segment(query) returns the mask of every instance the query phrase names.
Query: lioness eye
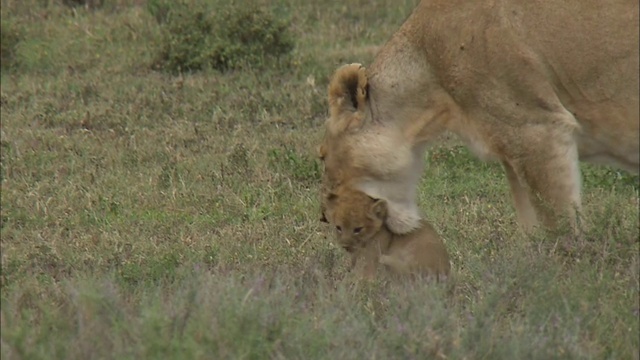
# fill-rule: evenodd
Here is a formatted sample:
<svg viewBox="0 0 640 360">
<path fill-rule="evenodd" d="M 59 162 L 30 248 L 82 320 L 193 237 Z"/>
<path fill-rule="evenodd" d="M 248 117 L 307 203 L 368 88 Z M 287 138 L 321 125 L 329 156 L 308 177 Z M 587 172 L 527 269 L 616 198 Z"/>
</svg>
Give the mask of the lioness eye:
<svg viewBox="0 0 640 360">
<path fill-rule="evenodd" d="M 359 234 L 363 229 L 363 227 L 358 227 L 353 230 L 354 234 Z"/>
<path fill-rule="evenodd" d="M 336 230 L 339 232 L 343 231 L 342 230 L 340 226 L 336 226 Z"/>
</svg>

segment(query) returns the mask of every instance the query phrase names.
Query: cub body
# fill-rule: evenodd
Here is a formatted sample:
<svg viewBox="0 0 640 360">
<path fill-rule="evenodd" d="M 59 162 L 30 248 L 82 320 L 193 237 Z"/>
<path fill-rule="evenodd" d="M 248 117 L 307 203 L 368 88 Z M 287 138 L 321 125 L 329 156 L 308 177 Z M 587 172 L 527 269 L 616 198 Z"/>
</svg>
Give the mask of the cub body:
<svg viewBox="0 0 640 360">
<path fill-rule="evenodd" d="M 393 234 L 392 239 L 389 243 L 389 247 L 385 254 L 381 255 L 379 262 L 386 266 L 396 274 L 416 274 L 418 273 L 438 278 L 447 278 L 450 272 L 450 264 L 449 255 L 441 238 L 429 223 L 422 220 L 419 228 L 407 234 L 401 235 Z M 386 228 L 385 232 L 390 232 Z"/>
<path fill-rule="evenodd" d="M 360 191 L 346 186 L 341 186 L 327 196 L 323 205 L 323 219 L 335 226 L 337 244 L 351 254 L 351 270 L 361 263 L 357 271 L 364 277 L 370 279 L 374 277 L 379 264 L 382 264 L 393 273 L 401 275 L 410 274 L 422 274 L 439 278 L 448 276 L 450 271 L 449 255 L 441 238 L 429 223 L 422 220 L 418 228 L 406 234 L 393 234 L 385 224 L 385 220 L 387 216 L 387 206 L 386 201 L 372 198 Z"/>
</svg>

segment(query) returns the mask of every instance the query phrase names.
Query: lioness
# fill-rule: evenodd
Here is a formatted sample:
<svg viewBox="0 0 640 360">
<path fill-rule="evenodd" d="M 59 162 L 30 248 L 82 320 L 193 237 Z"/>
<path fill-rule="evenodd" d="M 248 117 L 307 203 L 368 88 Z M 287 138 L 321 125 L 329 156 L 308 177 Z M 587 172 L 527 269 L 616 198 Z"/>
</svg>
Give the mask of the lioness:
<svg viewBox="0 0 640 360">
<path fill-rule="evenodd" d="M 396 233 L 406 233 L 420 226 L 420 216 L 416 202 L 416 186 L 422 174 L 426 145 L 446 130 L 456 134 L 481 158 L 500 161 L 505 169 L 520 224 L 529 230 L 540 221 L 549 228 L 557 228 L 559 217 L 568 217 L 574 224 L 581 206 L 579 159 L 613 165 L 637 174 L 639 165 L 639 29 L 637 1 L 553 0 L 454 1 L 423 0 L 400 28 L 379 52 L 369 69 L 357 64 L 346 65 L 335 71 L 328 89 L 330 116 L 325 125 L 325 136 L 320 147 L 320 158 L 325 162 L 324 182 L 329 191 L 338 183 L 350 182 L 372 197 L 386 200 L 389 207 L 388 226 Z"/>
<path fill-rule="evenodd" d="M 367 278 L 373 278 L 379 263 L 386 265 L 394 274 L 422 274 L 439 278 L 445 278 L 450 273 L 450 265 L 449 256 L 442 240 L 430 224 L 423 220 L 418 229 L 403 235 L 394 234 L 384 225 L 387 214 L 387 206 L 384 200 L 374 199 L 362 192 L 342 185 L 336 191 L 329 194 L 324 205 L 323 220 L 329 222 L 335 226 L 338 244 L 351 254 L 351 270 L 355 267 L 360 258 L 364 263 L 360 270 L 360 274 Z"/>
</svg>

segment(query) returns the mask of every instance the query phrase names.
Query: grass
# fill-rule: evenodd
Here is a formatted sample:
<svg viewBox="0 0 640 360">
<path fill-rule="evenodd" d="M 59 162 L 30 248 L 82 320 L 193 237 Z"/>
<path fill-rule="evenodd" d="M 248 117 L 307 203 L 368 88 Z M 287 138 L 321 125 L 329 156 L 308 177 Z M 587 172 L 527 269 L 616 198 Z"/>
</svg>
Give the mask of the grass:
<svg viewBox="0 0 640 360">
<path fill-rule="evenodd" d="M 289 65 L 221 72 L 210 70 L 175 75 L 152 70 L 162 42 L 162 29 L 142 1 L 104 1 L 100 8 L 68 7 L 57 1 L 2 1 L 3 55 L 7 44 L 12 66 L 1 68 L 1 122 L 1 354 L 3 359 L 175 358 L 326 359 L 399 358 L 502 359 L 627 359 L 639 357 L 639 260 L 638 179 L 606 168 L 583 165 L 585 217 L 589 226 L 585 238 L 562 250 L 543 236 L 526 237 L 518 232 L 505 178 L 498 164 L 481 163 L 453 140 L 446 139 L 430 151 L 419 201 L 427 217 L 444 237 L 452 258 L 455 278 L 449 286 L 418 283 L 356 283 L 346 270 L 347 256 L 332 243 L 329 229 L 319 222 L 318 192 L 321 167 L 314 154 L 326 115 L 326 84 L 333 69 L 346 62 L 370 63 L 376 51 L 402 22 L 417 1 L 343 2 L 278 1 L 277 8 L 290 22 L 295 45 Z M 5 35 L 5 19 L 16 35 Z"/>
</svg>

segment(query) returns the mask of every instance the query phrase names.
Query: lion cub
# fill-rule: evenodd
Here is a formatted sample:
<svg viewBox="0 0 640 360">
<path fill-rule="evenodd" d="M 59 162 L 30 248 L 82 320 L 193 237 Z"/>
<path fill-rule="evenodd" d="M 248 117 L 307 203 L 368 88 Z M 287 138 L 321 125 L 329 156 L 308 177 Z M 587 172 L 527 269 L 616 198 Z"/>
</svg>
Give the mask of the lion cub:
<svg viewBox="0 0 640 360">
<path fill-rule="evenodd" d="M 380 263 L 396 274 L 422 274 L 438 278 L 445 278 L 449 275 L 450 267 L 449 255 L 440 237 L 430 224 L 423 220 L 419 228 L 407 234 L 400 235 L 392 233 L 385 225 L 387 213 L 386 201 L 372 198 L 360 191 L 347 187 L 339 187 L 337 191 L 329 193 L 322 206 L 323 210 L 323 216 L 321 220 L 334 224 L 338 244 L 351 254 L 351 268 L 353 269 L 361 258 L 365 263 L 360 272 L 364 277 L 373 278 L 377 268 Z"/>
</svg>

